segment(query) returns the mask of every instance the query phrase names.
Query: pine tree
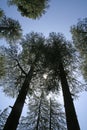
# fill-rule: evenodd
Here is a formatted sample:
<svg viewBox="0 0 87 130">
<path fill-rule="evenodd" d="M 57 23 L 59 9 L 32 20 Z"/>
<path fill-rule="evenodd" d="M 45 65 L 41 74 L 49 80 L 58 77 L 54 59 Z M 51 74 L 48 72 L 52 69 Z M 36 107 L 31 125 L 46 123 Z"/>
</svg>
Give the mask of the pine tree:
<svg viewBox="0 0 87 130">
<path fill-rule="evenodd" d="M 5 63 L 5 57 L 3 57 L 0 53 L 0 80 L 3 76 L 4 78 L 5 72 L 5 66 L 4 61 Z"/>
<path fill-rule="evenodd" d="M 84 77 L 85 81 L 87 81 L 87 18 L 85 18 L 82 20 L 80 19 L 77 23 L 77 24 L 72 26 L 71 29 L 71 31 L 73 42 L 76 48 L 79 53 L 81 62 L 80 64 L 80 68 L 82 71 L 82 73 Z"/>
<path fill-rule="evenodd" d="M 64 130 L 66 129 L 66 125 L 64 113 L 62 112 L 62 108 L 52 96 L 53 99 L 51 101 L 50 98 L 47 98 L 46 93 L 42 92 L 42 93 L 41 95 L 41 91 L 38 95 L 37 97 L 37 93 L 32 97 L 28 105 L 29 105 L 29 109 L 27 113 L 27 116 L 26 117 L 22 117 L 20 122 L 19 125 L 18 130 L 26 130 L 24 129 L 29 130 L 45 130 L 43 129 L 50 130 Z"/>
<path fill-rule="evenodd" d="M 27 93 L 28 93 L 30 84 L 31 81 L 34 73 L 34 72 L 38 73 L 37 68 L 39 68 L 39 64 L 41 63 L 41 59 L 43 61 L 42 53 L 41 51 L 43 47 L 44 37 L 42 35 L 35 33 L 31 33 L 25 37 L 27 38 L 25 39 L 23 39 L 21 43 L 22 48 L 23 46 L 21 54 L 19 54 L 20 60 L 18 60 L 16 56 L 17 56 L 17 52 L 15 56 L 15 53 L 14 55 L 15 49 L 13 53 L 13 49 L 12 52 L 11 50 L 9 54 L 14 54 L 9 56 L 12 58 L 10 60 L 14 59 L 13 60 L 13 62 L 16 62 L 17 66 L 24 75 L 24 81 L 22 85 L 19 87 L 21 87 L 17 98 L 12 108 L 12 109 L 11 113 L 10 113 L 6 123 L 4 127 L 4 130 L 10 130 L 8 129 L 16 130 L 17 126 L 19 122 L 19 117 L 20 119 L 21 113 L 23 108 Z M 15 68 L 13 71 L 14 71 L 17 69 Z M 26 49 L 27 47 L 27 51 Z M 14 121 L 15 119 L 15 123 Z M 14 74 L 15 76 L 15 73 Z M 20 76 L 20 73 L 19 74 Z"/>
<path fill-rule="evenodd" d="M 26 117 L 22 117 L 22 118 L 19 125 L 18 129 L 24 130 L 26 127 L 26 130 L 41 130 L 48 129 L 48 108 L 49 110 L 48 106 L 48 102 L 46 101 L 46 97 L 44 96 L 44 92 L 41 92 L 41 89 L 38 95 L 38 91 L 34 93 L 30 100 L 29 101 L 28 108 L 29 106 L 28 110 L 29 109 L 27 113 L 27 116 Z"/>
<path fill-rule="evenodd" d="M 76 60 L 75 59 L 75 50 L 73 49 L 71 44 L 65 40 L 63 36 L 59 34 L 51 33 L 48 39 L 46 41 L 44 38 L 42 34 L 33 33 L 29 33 L 31 34 L 26 35 L 26 37 L 22 39 L 21 43 L 20 44 L 22 48 L 20 52 L 21 53 L 18 53 L 14 46 L 9 46 L 11 47 L 5 50 L 9 53 L 5 55 L 8 57 L 9 57 L 10 64 L 8 64 L 8 66 L 12 73 L 10 75 L 15 79 L 11 81 L 15 81 L 18 85 L 18 79 L 19 81 L 19 93 L 17 99 L 7 120 L 7 122 L 4 130 L 9 130 L 7 129 L 11 128 L 14 130 L 16 129 L 18 124 L 27 94 L 28 93 L 31 91 L 31 93 L 39 85 L 40 87 L 40 83 L 36 81 L 38 76 L 38 78 L 41 82 L 42 86 L 46 85 L 45 86 L 45 88 L 47 91 L 48 94 L 48 90 L 54 90 L 59 88 L 62 87 L 62 89 L 64 100 L 67 123 L 67 126 L 69 130 L 71 130 L 75 128 L 80 129 L 78 123 L 78 122 L 75 111 L 74 105 L 72 100 L 72 96 L 71 92 L 72 88 L 74 88 L 74 90 L 78 90 L 77 85 L 75 84 L 70 84 L 75 80 L 72 80 L 72 73 L 76 67 L 75 65 Z M 43 125 L 41 125 L 38 123 L 40 128 L 43 127 L 47 120 L 46 118 L 46 120 L 42 120 Z M 47 74 L 47 78 L 45 80 L 41 80 L 43 76 L 44 72 L 45 73 Z M 72 125 L 72 121 L 71 116 L 75 122 Z M 16 115 L 18 116 L 15 116 L 15 113 L 20 113 Z M 8 128 L 7 127 L 10 122 L 10 124 Z M 38 118 L 38 120 L 39 122 L 40 118 Z M 15 72 L 19 71 L 16 74 Z M 76 86 L 73 87 L 73 85 L 76 85 Z M 15 123 L 12 121 L 15 120 Z M 42 111 L 39 109 L 40 110 L 39 113 Z M 48 122 L 47 125 L 45 126 L 48 126 Z M 35 86 L 37 86 L 36 87 L 32 87 Z M 37 129 L 39 129 L 38 126 Z M 45 46 L 44 44 L 45 42 Z M 12 68 L 13 66 L 13 70 Z M 61 82 L 61 86 L 60 84 Z M 20 111 L 19 109 L 20 107 Z M 69 110 L 70 108 L 70 112 Z"/>
<path fill-rule="evenodd" d="M 22 1 L 18 0 L 8 0 L 9 4 L 12 5 L 16 5 L 18 10 L 19 11 L 20 11 L 22 16 L 24 16 L 34 19 L 41 17 L 46 11 L 46 10 L 48 7 L 48 1 L 50 0 L 41 0 L 43 1 L 35 0 L 31 1 L 33 0 L 25 0 L 27 1 L 21 0 Z"/>
<path fill-rule="evenodd" d="M 47 44 L 46 60 L 47 59 L 46 61 L 49 66 L 51 71 L 53 71 L 53 75 L 54 74 L 58 77 L 61 84 L 63 94 L 65 110 L 66 116 L 67 126 L 68 130 L 72 130 L 75 129 L 80 130 L 76 114 L 72 98 L 72 94 L 71 94 L 69 85 L 68 80 L 69 82 L 68 76 L 70 71 L 70 75 L 71 73 L 71 69 L 72 71 L 75 67 L 73 63 L 73 60 L 75 64 L 76 61 L 73 56 L 75 51 L 72 47 L 72 46 L 69 42 L 64 39 L 63 35 L 54 33 L 51 33 L 48 40 L 47 41 L 48 46 Z M 72 120 L 74 121 L 72 124 Z M 73 83 L 73 80 L 72 81 Z"/>
<path fill-rule="evenodd" d="M 0 18 L 0 36 L 1 38 L 5 38 L 7 41 L 11 42 L 12 41 L 16 41 L 20 39 L 22 35 L 22 30 L 20 25 L 18 21 L 7 17 L 4 15 Z"/>
<path fill-rule="evenodd" d="M 49 130 L 56 130 L 54 129 L 61 130 L 66 130 L 66 126 L 65 115 L 63 111 L 62 110 L 62 106 L 57 102 L 59 101 L 57 101 L 52 97 L 50 97 L 49 102 L 49 109 L 50 107 L 49 112 L 50 116 L 49 120 L 50 118 L 49 123 Z"/>
<path fill-rule="evenodd" d="M 8 108 L 5 108 L 2 112 L 0 109 L 0 129 L 3 130 L 4 125 L 8 116 Z"/>
<path fill-rule="evenodd" d="M 0 19 L 4 16 L 4 12 L 0 7 Z"/>
</svg>

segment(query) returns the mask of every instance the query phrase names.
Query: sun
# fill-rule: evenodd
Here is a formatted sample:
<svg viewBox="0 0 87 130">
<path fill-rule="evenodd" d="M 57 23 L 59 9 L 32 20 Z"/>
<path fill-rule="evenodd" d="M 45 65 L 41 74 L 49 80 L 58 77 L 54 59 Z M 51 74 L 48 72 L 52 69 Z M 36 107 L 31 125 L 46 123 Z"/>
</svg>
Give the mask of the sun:
<svg viewBox="0 0 87 130">
<path fill-rule="evenodd" d="M 46 79 L 47 79 L 48 74 L 47 76 L 46 72 L 44 75 L 43 73 L 43 78 Z"/>
</svg>

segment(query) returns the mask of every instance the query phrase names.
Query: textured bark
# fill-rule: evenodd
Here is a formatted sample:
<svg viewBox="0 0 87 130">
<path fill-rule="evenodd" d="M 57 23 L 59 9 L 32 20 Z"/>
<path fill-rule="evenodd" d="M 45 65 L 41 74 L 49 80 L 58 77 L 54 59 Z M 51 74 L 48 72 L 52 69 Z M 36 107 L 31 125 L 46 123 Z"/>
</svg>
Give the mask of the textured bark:
<svg viewBox="0 0 87 130">
<path fill-rule="evenodd" d="M 64 64 L 60 63 L 59 68 L 60 72 L 60 76 L 62 88 L 63 95 L 64 101 L 65 110 L 66 116 L 67 126 L 68 130 L 80 130 L 79 124 L 77 118 L 74 106 L 73 102 L 69 88 L 69 87 L 66 76 L 63 65 Z"/>
<path fill-rule="evenodd" d="M 26 97 L 29 87 L 30 82 L 33 74 L 34 67 L 32 66 L 30 70 L 26 76 L 25 80 L 22 87 L 16 100 L 13 107 L 12 106 L 12 110 L 8 118 L 3 130 L 16 130 L 19 123 L 19 119 L 21 115 L 22 111 L 25 101 Z"/>
</svg>

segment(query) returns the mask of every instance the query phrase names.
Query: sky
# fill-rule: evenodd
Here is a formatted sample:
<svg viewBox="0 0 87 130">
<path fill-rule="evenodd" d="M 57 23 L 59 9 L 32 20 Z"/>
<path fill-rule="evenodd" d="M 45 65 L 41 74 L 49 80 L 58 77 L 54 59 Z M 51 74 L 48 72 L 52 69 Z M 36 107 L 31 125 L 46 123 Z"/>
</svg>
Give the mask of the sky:
<svg viewBox="0 0 87 130">
<path fill-rule="evenodd" d="M 24 35 L 32 31 L 36 32 L 40 32 L 44 34 L 46 37 L 48 36 L 50 32 L 58 32 L 63 33 L 67 40 L 71 40 L 70 27 L 75 24 L 77 23 L 78 19 L 82 19 L 86 17 L 87 17 L 87 0 L 50 0 L 49 4 L 50 6 L 47 10 L 46 14 L 41 17 L 40 19 L 34 20 L 24 17 L 23 18 L 20 14 L 20 12 L 18 12 L 15 6 L 8 7 L 6 2 L 8 1 L 6 0 L 0 0 L 0 8 L 2 8 L 7 16 L 19 21 L 22 27 Z M 87 125 L 86 121 L 87 115 L 87 103 L 86 103 L 87 98 L 87 94 L 86 92 L 82 92 L 84 93 L 81 93 L 79 98 L 75 101 L 74 102 L 78 118 L 81 130 L 87 130 Z M 3 91 L 0 89 L 0 109 L 2 109 L 6 106 L 10 106 L 8 105 L 13 104 L 14 100 L 10 99 L 12 98 L 5 97 L 5 94 L 1 92 Z M 4 45 L 4 42 L 3 43 Z"/>
</svg>

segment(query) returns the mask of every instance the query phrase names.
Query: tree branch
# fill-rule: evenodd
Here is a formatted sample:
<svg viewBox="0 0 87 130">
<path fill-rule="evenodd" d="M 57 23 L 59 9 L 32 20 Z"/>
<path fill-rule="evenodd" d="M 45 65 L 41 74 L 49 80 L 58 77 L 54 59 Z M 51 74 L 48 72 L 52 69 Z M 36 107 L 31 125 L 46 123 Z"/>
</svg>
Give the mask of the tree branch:
<svg viewBox="0 0 87 130">
<path fill-rule="evenodd" d="M 28 74 L 24 71 L 19 62 L 17 59 L 15 59 L 17 63 L 18 67 L 19 67 L 23 74 L 27 75 Z"/>
</svg>

